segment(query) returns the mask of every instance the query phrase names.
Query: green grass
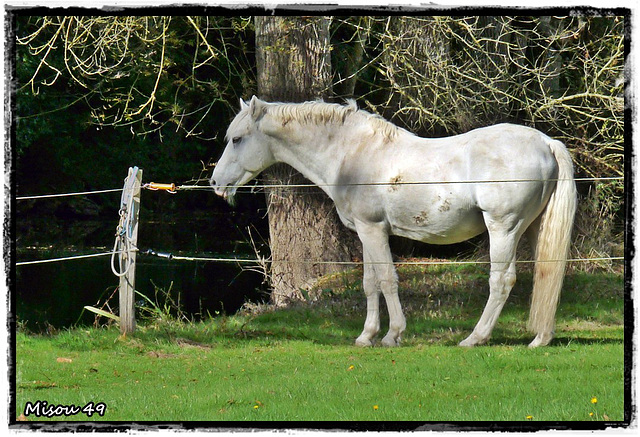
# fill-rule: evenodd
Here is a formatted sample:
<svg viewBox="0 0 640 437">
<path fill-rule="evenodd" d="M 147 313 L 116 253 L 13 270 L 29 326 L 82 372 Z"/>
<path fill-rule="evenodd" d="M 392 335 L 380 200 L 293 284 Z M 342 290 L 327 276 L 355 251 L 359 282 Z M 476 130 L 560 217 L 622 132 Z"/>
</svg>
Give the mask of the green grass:
<svg viewBox="0 0 640 437">
<path fill-rule="evenodd" d="M 48 337 L 20 332 L 16 334 L 16 417 L 24 412 L 25 403 L 43 399 L 50 405 L 79 405 L 102 402 L 107 405 L 105 416 L 80 414 L 59 420 L 156 421 L 429 421 L 624 421 L 623 283 L 620 274 L 569 275 L 558 315 L 558 334 L 551 346 L 530 350 L 525 346 L 532 337 L 525 330 L 530 275 L 522 275 L 489 345 L 466 350 L 454 345 L 472 330 L 486 298 L 486 273 L 479 267 L 460 268 L 403 268 L 400 272 L 402 295 L 409 326 L 402 347 L 359 349 L 351 345 L 362 328 L 365 312 L 357 271 L 325 280 L 318 300 L 276 311 L 266 308 L 197 323 L 180 323 L 170 319 L 157 318 L 144 322 L 133 337 L 121 339 L 116 328 L 74 328 Z"/>
</svg>

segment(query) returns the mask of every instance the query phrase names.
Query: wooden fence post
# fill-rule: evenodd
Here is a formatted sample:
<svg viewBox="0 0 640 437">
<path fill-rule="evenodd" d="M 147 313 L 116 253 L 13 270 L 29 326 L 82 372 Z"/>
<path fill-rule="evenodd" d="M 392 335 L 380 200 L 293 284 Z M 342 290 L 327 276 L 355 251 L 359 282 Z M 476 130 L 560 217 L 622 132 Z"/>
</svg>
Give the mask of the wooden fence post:
<svg viewBox="0 0 640 437">
<path fill-rule="evenodd" d="M 142 170 L 137 167 L 129 168 L 129 173 L 124 186 L 121 205 L 121 215 L 126 215 L 125 225 L 121 232 L 126 242 L 120 255 L 121 266 L 126 266 L 126 273 L 120 277 L 119 294 L 119 305 L 120 327 L 121 335 L 132 334 L 135 330 L 136 325 L 135 316 L 135 278 L 138 226 L 138 222 L 140 206 L 140 196 L 142 176 Z"/>
</svg>

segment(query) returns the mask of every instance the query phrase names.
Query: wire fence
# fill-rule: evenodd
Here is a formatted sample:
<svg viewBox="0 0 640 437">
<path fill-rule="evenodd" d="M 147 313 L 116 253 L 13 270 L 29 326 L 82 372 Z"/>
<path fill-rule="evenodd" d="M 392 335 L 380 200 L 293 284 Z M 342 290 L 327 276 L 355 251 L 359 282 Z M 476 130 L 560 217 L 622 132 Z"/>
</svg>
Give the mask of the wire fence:
<svg viewBox="0 0 640 437">
<path fill-rule="evenodd" d="M 293 188 L 330 187 L 374 186 L 431 185 L 481 184 L 502 183 L 515 183 L 538 182 L 542 180 L 538 179 L 505 179 L 503 180 L 463 180 L 441 181 L 411 181 L 395 180 L 383 182 L 341 183 L 331 183 L 319 184 L 306 183 L 298 184 L 262 184 L 240 185 L 229 185 L 227 188 L 237 189 L 244 188 L 248 190 L 263 189 Z M 585 177 L 572 179 L 577 183 L 624 180 L 624 177 Z M 211 185 L 174 185 L 175 191 L 184 190 L 212 189 Z M 548 179 L 544 181 L 562 181 L 571 179 L 559 179 Z"/>
<path fill-rule="evenodd" d="M 153 256 L 173 261 L 213 262 L 245 264 L 262 265 L 272 264 L 276 261 L 270 259 L 248 258 L 228 258 L 230 257 L 176 255 L 169 253 L 154 252 L 151 248 L 144 251 L 134 248 L 139 254 Z M 394 265 L 485 265 L 491 264 L 491 261 L 483 260 L 418 260 L 406 260 L 400 259 L 393 262 Z M 48 263 L 107 256 L 122 253 L 130 253 L 132 250 L 120 250 L 99 253 L 69 256 L 49 259 L 18 262 L 14 265 L 19 266 Z M 529 264 L 537 262 L 546 262 L 550 263 L 563 261 L 568 263 L 587 262 L 624 261 L 625 257 L 594 257 L 590 258 L 571 258 L 563 260 L 546 260 L 542 261 L 528 260 L 518 260 L 514 262 L 517 264 Z M 335 265 L 360 266 L 366 264 L 362 261 L 337 261 L 315 260 L 279 260 L 280 263 L 297 264 L 324 265 L 326 264 Z"/>
<path fill-rule="evenodd" d="M 211 262 L 233 262 L 241 264 L 245 263 L 250 264 L 262 265 L 272 263 L 277 261 L 269 259 L 228 258 L 199 256 L 186 256 L 174 255 L 170 253 L 150 253 L 152 250 L 138 253 L 153 255 L 172 260 Z M 394 265 L 453 265 L 476 264 L 491 264 L 491 261 L 481 260 L 459 260 L 455 261 L 447 260 L 404 260 L 400 259 L 393 262 Z M 608 261 L 617 261 L 624 260 L 624 257 L 595 257 L 591 258 L 571 258 L 563 260 L 544 260 L 540 261 L 530 260 L 518 260 L 514 263 L 523 264 L 529 264 L 539 262 L 547 263 L 564 262 L 585 262 Z M 279 260 L 278 262 L 293 264 L 304 264 L 319 265 L 323 264 L 338 265 L 365 265 L 364 261 L 337 261 L 315 260 Z M 389 264 L 385 262 L 370 262 L 367 264 Z"/>
<path fill-rule="evenodd" d="M 104 256 L 108 256 L 121 253 L 125 253 L 125 251 L 108 251 L 110 252 L 105 252 L 89 254 L 77 255 L 55 258 L 41 260 L 37 260 L 21 262 L 16 262 L 15 265 L 17 266 L 21 266 L 37 264 L 50 263 L 64 261 L 82 259 L 100 257 Z"/>
<path fill-rule="evenodd" d="M 228 188 L 246 188 L 252 191 L 258 189 L 295 188 L 325 187 L 338 186 L 383 186 L 416 185 L 459 184 L 506 183 L 519 183 L 540 181 L 536 179 L 482 180 L 458 181 L 396 181 L 365 183 L 335 184 L 256 184 L 248 186 L 232 186 Z M 275 262 L 269 259 L 254 259 L 219 257 L 174 255 L 170 253 L 161 253 L 151 250 L 141 251 L 137 248 L 132 248 L 139 253 L 179 261 L 216 262 L 263 265 Z M 113 250 L 108 252 L 68 256 L 49 259 L 16 262 L 15 266 L 22 266 L 108 256 L 126 252 L 122 250 Z M 16 197 L 16 201 L 102 194 L 123 191 L 123 188 L 53 194 L 32 195 Z M 191 190 L 212 190 L 211 185 L 190 185 L 160 184 L 152 183 L 142 184 L 142 188 L 153 191 L 162 190 L 172 193 Z M 441 261 L 433 260 L 410 261 L 406 260 L 398 260 L 393 263 L 399 265 L 437 265 L 490 264 L 490 261 L 474 260 Z M 281 260 L 277 262 L 305 264 L 360 265 L 365 263 L 361 261 L 292 260 Z M 565 261 L 570 263 L 587 262 L 622 261 L 625 257 L 610 257 L 574 258 L 563 260 L 549 260 L 544 262 L 554 262 Z M 575 183 L 624 180 L 624 177 L 589 177 L 587 178 L 575 178 Z M 534 260 L 519 260 L 515 263 L 534 263 Z M 558 182 L 562 179 L 554 179 Z"/>
<path fill-rule="evenodd" d="M 118 188 L 116 189 L 111 189 L 92 191 L 75 192 L 56 194 L 52 194 L 36 195 L 16 197 L 16 200 L 29 200 L 51 198 L 67 197 L 76 196 L 82 196 L 108 193 L 122 191 L 122 188 Z"/>
<path fill-rule="evenodd" d="M 248 190 L 263 189 L 290 188 L 330 187 L 343 186 L 389 186 L 412 185 L 434 185 L 467 184 L 508 183 L 513 183 L 536 182 L 540 179 L 506 179 L 504 180 L 466 180 L 444 181 L 397 181 L 354 183 L 316 184 L 307 183 L 301 184 L 263 184 L 241 185 L 229 185 L 228 188 L 233 188 L 237 189 L 244 188 Z M 22 196 L 15 197 L 17 201 L 87 195 L 102 194 L 122 191 L 122 188 L 109 189 L 92 191 L 73 192 L 57 194 L 49 194 Z M 152 182 L 143 185 L 142 188 L 152 191 L 162 190 L 172 192 L 192 190 L 212 190 L 212 185 L 193 185 L 157 184 Z M 624 180 L 624 177 L 619 176 L 617 177 L 596 177 L 574 178 L 575 183 L 606 181 Z M 561 181 L 564 179 L 549 179 L 549 181 Z"/>
</svg>

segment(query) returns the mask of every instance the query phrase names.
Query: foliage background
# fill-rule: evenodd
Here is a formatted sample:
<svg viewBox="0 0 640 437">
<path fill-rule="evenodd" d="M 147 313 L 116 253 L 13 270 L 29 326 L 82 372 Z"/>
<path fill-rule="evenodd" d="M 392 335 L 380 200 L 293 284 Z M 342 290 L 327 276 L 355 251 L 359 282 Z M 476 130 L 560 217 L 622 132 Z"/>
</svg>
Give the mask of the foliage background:
<svg viewBox="0 0 640 437">
<path fill-rule="evenodd" d="M 237 109 L 239 97 L 248 98 L 256 92 L 254 32 L 252 17 L 228 16 L 31 16 L 20 13 L 11 18 L 15 32 L 14 149 L 15 171 L 13 181 L 18 195 L 120 187 L 128 166 L 137 165 L 145 170 L 145 180 L 183 182 L 205 179 L 223 147 L 224 130 Z M 577 176 L 600 177 L 624 175 L 625 58 L 628 51 L 625 10 L 581 14 L 568 10 L 566 16 L 364 16 L 332 17 L 331 32 L 333 76 L 332 92 L 334 101 L 355 97 L 359 105 L 423 136 L 448 136 L 491 123 L 515 122 L 534 126 L 567 143 L 575 160 Z M 579 184 L 583 199 L 576 233 L 577 251 L 607 254 L 618 250 L 622 240 L 624 187 L 622 182 Z M 216 196 L 198 194 L 185 200 L 156 198 L 147 205 L 152 210 L 180 211 L 186 208 L 227 208 Z M 95 197 L 89 210 L 99 214 L 105 210 L 107 202 Z M 32 205 L 20 205 L 27 214 Z"/>
<path fill-rule="evenodd" d="M 32 16 L 19 12 L 10 18 L 15 37 L 13 52 L 13 186 L 17 195 L 51 193 L 121 187 L 128 166 L 137 165 L 145 169 L 145 180 L 184 182 L 207 178 L 209 166 L 221 153 L 223 132 L 238 106 L 237 99 L 255 94 L 254 30 L 251 17 Z M 448 353 L 472 355 L 481 375 L 489 361 L 497 363 L 501 383 L 509 370 L 515 384 L 493 384 L 506 389 L 522 387 L 529 376 L 536 389 L 541 376 L 548 379 L 553 404 L 531 410 L 531 395 L 521 396 L 524 408 L 504 417 L 509 420 L 620 420 L 624 406 L 620 353 L 624 315 L 621 279 L 575 274 L 564 312 L 566 335 L 555 352 L 514 348 L 524 335 L 523 316 L 530 286 L 519 283 L 503 315 L 507 321 L 496 337 L 514 343 L 488 351 L 447 348 L 472 326 L 472 317 L 457 315 L 480 307 L 477 283 L 486 283 L 486 273 L 454 272 L 442 273 L 406 275 L 405 293 L 423 289 L 423 293 L 406 306 L 418 322 L 410 348 L 362 351 L 363 357 L 339 346 L 360 332 L 361 286 L 335 278 L 343 295 L 324 294 L 339 311 L 304 303 L 282 312 L 212 318 L 207 324 L 172 324 L 172 319 L 157 318 L 138 338 L 125 343 L 86 330 L 65 332 L 53 342 L 20 335 L 21 357 L 32 356 L 38 342 L 62 375 L 42 382 L 42 363 L 22 363 L 17 382 L 19 409 L 25 399 L 64 394 L 59 403 L 69 403 L 69 394 L 78 396 L 77 404 L 96 388 L 76 381 L 65 382 L 72 364 L 104 388 L 104 377 L 118 378 L 112 398 L 103 398 L 114 412 L 135 410 L 122 405 L 122 377 L 134 387 L 145 374 L 163 390 L 166 381 L 138 368 L 112 371 L 110 353 L 132 352 L 133 362 L 147 366 L 164 357 L 189 366 L 196 353 L 199 363 L 212 345 L 216 359 L 227 350 L 231 361 L 253 354 L 247 369 L 221 365 L 233 383 L 247 381 L 246 390 L 230 399 L 189 396 L 186 404 L 163 395 L 152 398 L 167 403 L 185 421 L 185 404 L 195 420 L 199 411 L 231 412 L 239 419 L 283 419 L 273 413 L 316 404 L 318 390 L 291 391 L 312 396 L 295 402 L 277 386 L 267 393 L 252 378 L 275 373 L 263 355 L 273 348 L 281 365 L 283 348 L 290 348 L 292 359 L 312 353 L 316 341 L 326 358 L 326 344 L 338 344 L 338 354 L 330 358 L 344 381 L 364 377 L 378 382 L 377 367 L 397 369 L 412 361 L 395 355 L 425 351 L 421 332 L 435 333 L 446 348 L 429 348 L 437 359 Z M 422 135 L 450 135 L 490 123 L 509 121 L 532 125 L 566 141 L 575 159 L 578 176 L 617 176 L 624 172 L 625 59 L 628 49 L 626 11 L 603 16 L 567 13 L 564 17 L 441 16 L 429 17 L 332 17 L 333 96 L 336 101 L 356 96 L 358 104 Z M 575 249 L 589 255 L 619 254 L 624 222 L 623 183 L 580 184 L 581 210 L 576 224 Z M 145 209 L 176 214 L 229 209 L 212 194 L 195 192 L 185 196 L 145 198 Z M 92 196 L 90 202 L 68 211 L 53 203 L 18 202 L 17 218 L 48 217 L 52 207 L 56 216 L 115 214 L 113 199 Z M 472 396 L 458 397 L 454 388 L 451 405 L 470 404 L 461 420 L 486 420 L 488 410 Z M 355 416 L 370 420 L 395 411 L 374 397 L 363 406 L 351 406 Z M 462 392 L 469 393 L 468 374 L 461 378 L 444 370 L 433 373 L 433 387 L 461 382 Z M 398 398 L 398 391 L 381 395 L 401 406 L 395 410 L 407 415 L 421 398 Z M 557 384 L 560 375 L 575 382 L 576 370 L 561 360 L 575 362 L 578 349 L 581 384 Z M 264 196 L 246 196 L 241 203 L 251 211 Z M 82 350 L 107 350 L 103 361 L 90 352 L 86 360 L 79 355 Z M 480 395 L 479 401 L 489 407 L 501 404 Z M 167 406 L 146 402 L 156 412 L 169 411 Z M 350 387 L 344 383 L 328 385 L 323 378 L 319 387 Z M 606 365 L 594 365 L 593 357 L 607 357 Z M 194 409 L 192 399 L 202 399 L 208 404 Z M 338 393 L 337 401 L 325 405 L 340 405 L 345 393 Z M 517 366 L 509 369 L 496 353 Z M 541 354 L 543 364 L 536 364 L 532 354 Z M 534 361 L 518 360 L 521 351 Z M 442 402 L 444 418 L 452 409 Z M 56 359 L 67 356 L 64 370 Z M 557 387 L 570 387 L 560 397 Z M 190 390 L 195 377 L 181 389 Z M 375 366 L 367 368 L 366 354 Z M 220 386 L 207 392 L 219 394 Z M 136 395 L 125 400 L 138 403 Z"/>
</svg>

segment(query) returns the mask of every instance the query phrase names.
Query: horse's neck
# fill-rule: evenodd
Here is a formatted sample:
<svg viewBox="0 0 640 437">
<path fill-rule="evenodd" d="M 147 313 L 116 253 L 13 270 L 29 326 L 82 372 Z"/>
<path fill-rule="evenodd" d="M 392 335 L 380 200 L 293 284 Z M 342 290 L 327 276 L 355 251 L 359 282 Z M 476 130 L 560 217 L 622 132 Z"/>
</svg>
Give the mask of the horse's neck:
<svg viewBox="0 0 640 437">
<path fill-rule="evenodd" d="M 331 197 L 332 194 L 330 188 L 336 181 L 340 165 L 343 160 L 345 152 L 344 138 L 337 130 L 335 135 L 327 135 L 324 129 L 314 126 L 307 128 L 286 140 L 275 141 L 272 150 L 275 157 L 279 162 L 283 162 L 290 165 L 312 182 L 320 187 Z"/>
</svg>

